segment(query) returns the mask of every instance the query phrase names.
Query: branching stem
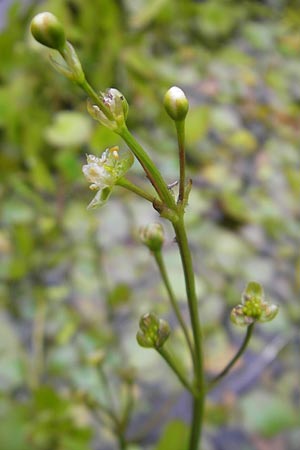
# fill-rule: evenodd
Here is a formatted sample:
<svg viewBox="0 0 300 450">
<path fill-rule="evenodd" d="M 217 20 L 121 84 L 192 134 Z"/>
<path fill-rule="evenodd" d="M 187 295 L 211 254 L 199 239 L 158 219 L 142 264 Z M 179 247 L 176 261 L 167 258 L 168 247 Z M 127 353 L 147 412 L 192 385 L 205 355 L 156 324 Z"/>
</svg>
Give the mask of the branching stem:
<svg viewBox="0 0 300 450">
<path fill-rule="evenodd" d="M 194 395 L 195 395 L 195 391 L 193 387 L 186 378 L 186 377 L 182 372 L 182 371 L 179 367 L 178 363 L 174 360 L 170 353 L 167 351 L 165 347 L 160 348 L 156 349 L 157 351 L 163 358 L 172 370 L 175 373 L 182 384 L 188 391 Z"/>
<path fill-rule="evenodd" d="M 118 185 L 128 190 L 145 199 L 153 204 L 154 203 L 159 201 L 156 197 L 152 195 L 138 186 L 132 183 L 128 180 L 126 178 L 122 177 L 117 181 L 116 185 Z"/>
<path fill-rule="evenodd" d="M 172 307 L 179 323 L 180 324 L 190 351 L 193 362 L 195 357 L 193 345 L 189 333 L 189 331 L 183 318 L 170 282 L 164 261 L 161 251 L 152 252 L 157 264 L 162 279 L 166 288 L 170 301 Z"/>
<path fill-rule="evenodd" d="M 176 205 L 174 199 L 165 182 L 160 172 L 152 160 L 134 137 L 129 131 L 126 126 L 123 126 L 121 130 L 118 131 L 118 133 L 126 143 L 140 163 L 144 170 L 148 178 L 151 183 L 166 207 L 173 209 Z"/>
<path fill-rule="evenodd" d="M 198 450 L 201 434 L 204 410 L 205 396 L 204 368 L 203 361 L 202 338 L 202 333 L 198 310 L 198 303 L 196 295 L 194 273 L 191 254 L 187 238 L 183 216 L 183 212 L 180 220 L 176 221 L 173 225 L 176 235 L 176 239 L 179 249 L 184 273 L 188 303 L 190 314 L 193 335 L 195 352 L 194 367 L 194 386 L 196 393 L 193 399 L 193 411 L 189 446 L 189 450 Z"/>
<path fill-rule="evenodd" d="M 177 134 L 178 147 L 179 155 L 179 165 L 180 171 L 179 184 L 179 188 L 178 203 L 182 203 L 184 199 L 185 187 L 185 120 L 180 120 L 182 121 L 177 121 L 175 122 Z"/>
<path fill-rule="evenodd" d="M 251 338 L 253 332 L 254 326 L 254 322 L 247 327 L 247 331 L 244 339 L 239 349 L 232 359 L 229 362 L 223 370 L 214 378 L 209 382 L 208 386 L 208 390 L 212 389 L 222 378 L 224 378 L 235 364 L 245 351 Z"/>
</svg>

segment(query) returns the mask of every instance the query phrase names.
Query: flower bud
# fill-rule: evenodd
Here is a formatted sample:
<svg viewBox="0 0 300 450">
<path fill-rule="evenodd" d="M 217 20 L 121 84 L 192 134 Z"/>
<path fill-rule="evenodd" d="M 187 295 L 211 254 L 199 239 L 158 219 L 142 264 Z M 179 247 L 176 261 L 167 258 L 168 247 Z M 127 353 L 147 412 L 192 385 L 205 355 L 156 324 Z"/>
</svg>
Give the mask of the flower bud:
<svg viewBox="0 0 300 450">
<path fill-rule="evenodd" d="M 141 228 L 140 229 L 140 233 L 139 231 L 140 238 L 143 244 L 147 246 L 152 252 L 160 251 L 164 242 L 164 230 L 161 224 L 159 223 L 153 223 Z"/>
<path fill-rule="evenodd" d="M 63 50 L 66 44 L 66 39 L 63 27 L 56 17 L 56 16 L 49 12 L 45 12 L 37 14 L 33 19 L 30 26 L 32 35 L 38 42 L 47 47 L 61 51 Z"/>
<path fill-rule="evenodd" d="M 76 52 L 73 46 L 67 41 L 65 46 L 63 50 L 59 53 L 55 52 L 54 51 L 50 53 L 50 61 L 52 65 L 56 71 L 62 74 L 72 81 L 80 85 L 84 82 L 85 76 L 80 61 Z"/>
<path fill-rule="evenodd" d="M 183 121 L 187 114 L 189 107 L 189 103 L 183 91 L 179 87 L 173 86 L 166 93 L 164 99 L 164 104 L 166 111 L 171 118 L 175 121 Z"/>
<path fill-rule="evenodd" d="M 112 130 L 112 131 L 116 131 L 121 128 L 125 123 L 127 118 L 128 112 L 129 107 L 127 101 L 121 92 L 114 88 L 109 88 L 102 96 L 103 105 L 109 110 L 111 117 L 109 117 L 102 111 L 98 105 L 94 105 L 89 99 L 87 106 L 88 111 L 93 118 L 98 121 L 103 125 Z"/>
<path fill-rule="evenodd" d="M 152 313 L 146 313 L 141 317 L 139 325 L 140 329 L 137 333 L 137 341 L 140 346 L 147 348 L 154 348 L 158 349 L 162 347 L 168 338 L 170 334 L 170 327 L 168 323 L 164 320 L 159 318 L 156 314 Z"/>
<path fill-rule="evenodd" d="M 278 308 L 276 305 L 267 303 L 265 300 L 264 292 L 262 286 L 258 283 L 254 282 L 250 282 L 247 286 L 242 295 L 242 303 L 238 305 L 232 310 L 231 315 L 231 319 L 234 324 L 242 326 L 247 326 L 257 321 L 262 323 L 270 321 L 274 319 L 278 312 Z"/>
</svg>

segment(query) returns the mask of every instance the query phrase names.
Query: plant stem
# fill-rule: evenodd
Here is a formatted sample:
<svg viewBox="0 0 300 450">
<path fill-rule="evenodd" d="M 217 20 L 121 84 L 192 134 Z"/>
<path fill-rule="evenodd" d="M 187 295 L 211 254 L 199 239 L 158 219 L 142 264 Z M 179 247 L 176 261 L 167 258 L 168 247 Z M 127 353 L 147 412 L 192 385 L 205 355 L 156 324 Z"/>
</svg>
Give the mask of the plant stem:
<svg viewBox="0 0 300 450">
<path fill-rule="evenodd" d="M 199 318 L 197 299 L 196 295 L 194 273 L 191 254 L 187 238 L 184 222 L 183 212 L 179 220 L 173 223 L 173 228 L 174 228 L 182 262 L 185 280 L 187 296 L 193 334 L 195 354 L 194 363 L 194 385 L 196 392 L 193 401 L 193 414 L 189 445 L 189 450 L 198 450 L 201 433 L 204 409 L 205 397 L 205 387 L 204 374 L 201 325 Z"/>
<path fill-rule="evenodd" d="M 91 100 L 95 103 L 106 116 L 108 119 L 112 120 L 113 116 L 110 110 L 104 103 L 102 99 L 103 95 L 97 93 L 87 81 L 86 79 L 81 83 L 76 83 L 80 86 L 79 87 L 83 89 Z"/>
<path fill-rule="evenodd" d="M 126 450 L 127 448 L 127 443 L 123 434 L 121 433 L 122 434 L 118 434 L 118 438 L 119 450 Z"/>
<path fill-rule="evenodd" d="M 178 147 L 179 153 L 180 178 L 179 181 L 179 188 L 178 203 L 182 203 L 184 198 L 185 186 L 185 120 L 180 120 L 182 121 L 177 121 L 175 122 L 177 134 Z"/>
<path fill-rule="evenodd" d="M 104 390 L 108 404 L 112 405 L 111 406 L 111 410 L 113 413 L 116 418 L 117 416 L 116 410 L 117 408 L 115 400 L 115 396 L 113 394 L 113 392 L 112 387 L 106 374 L 101 366 L 98 369 L 98 373 L 99 375 L 104 388 Z"/>
<path fill-rule="evenodd" d="M 175 314 L 181 327 L 183 332 L 191 354 L 192 358 L 194 362 L 194 351 L 192 342 L 189 333 L 189 331 L 183 318 L 181 312 L 179 308 L 172 288 L 170 282 L 167 272 L 166 268 L 161 251 L 152 252 L 160 272 L 161 277 L 165 285 L 169 298 Z"/>
<path fill-rule="evenodd" d="M 123 126 L 122 129 L 117 132 L 127 144 L 134 154 L 140 163 L 144 170 L 148 178 L 158 194 L 160 198 L 168 208 L 174 209 L 176 207 L 174 199 L 165 182 L 161 174 L 151 159 L 131 133 L 129 131 L 126 126 Z"/>
<path fill-rule="evenodd" d="M 43 371 L 44 361 L 44 337 L 45 329 L 46 307 L 46 302 L 43 295 L 37 287 L 37 300 L 36 309 L 33 326 L 32 338 L 33 360 L 33 367 L 32 374 L 30 382 L 33 389 L 39 386 L 41 376 Z"/>
<path fill-rule="evenodd" d="M 158 201 L 157 197 L 156 197 L 145 191 L 125 178 L 121 178 L 117 181 L 116 185 L 118 185 L 130 191 L 147 200 L 153 204 L 153 203 Z"/>
<path fill-rule="evenodd" d="M 179 367 L 178 368 L 178 363 L 174 361 L 169 352 L 163 347 L 156 349 L 159 354 L 163 357 L 166 362 L 177 376 L 180 381 L 186 389 L 194 395 L 195 395 L 195 390 L 193 387 L 186 378 Z"/>
<path fill-rule="evenodd" d="M 242 355 L 246 349 L 247 347 L 253 332 L 254 326 L 255 323 L 253 323 L 247 327 L 247 331 L 244 339 L 239 349 L 235 355 L 221 372 L 209 382 L 208 389 L 208 390 L 214 387 L 231 369 Z"/>
</svg>

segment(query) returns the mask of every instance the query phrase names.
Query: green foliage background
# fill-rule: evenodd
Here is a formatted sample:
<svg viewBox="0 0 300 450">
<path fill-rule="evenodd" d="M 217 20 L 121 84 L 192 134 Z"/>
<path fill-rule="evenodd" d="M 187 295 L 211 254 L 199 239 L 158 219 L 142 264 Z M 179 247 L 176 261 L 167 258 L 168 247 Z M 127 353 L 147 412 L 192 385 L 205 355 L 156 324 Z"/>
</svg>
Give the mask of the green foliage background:
<svg viewBox="0 0 300 450">
<path fill-rule="evenodd" d="M 235 448 L 226 442 L 224 430 L 243 430 L 238 449 L 297 448 L 299 437 L 300 208 L 300 61 L 300 7 L 297 1 L 206 0 L 201 2 L 162 0 L 51 0 L 43 2 L 13 2 L 0 35 L 0 209 L 1 213 L 0 246 L 0 444 L 4 450 L 107 450 L 116 446 L 109 424 L 95 416 L 89 397 L 105 401 L 105 387 L 88 355 L 101 348 L 106 354 L 105 365 L 116 399 L 124 400 L 129 374 L 134 383 L 135 409 L 128 436 L 135 437 L 129 450 L 148 449 L 174 450 L 174 429 L 184 432 L 187 415 L 181 400 L 181 387 L 154 353 L 137 348 L 135 337 L 139 316 L 150 308 L 172 319 L 164 292 L 148 252 L 135 240 L 138 226 L 158 219 L 147 204 L 117 189 L 106 207 L 96 212 L 85 211 L 92 196 L 80 171 L 86 153 L 100 153 L 109 145 L 121 144 L 114 134 L 96 125 L 86 114 L 85 95 L 49 67 L 45 49 L 34 43 L 29 34 L 29 22 L 35 13 L 46 10 L 55 13 L 66 26 L 67 36 L 77 49 L 90 83 L 98 90 L 114 86 L 124 93 L 130 105 L 129 125 L 154 158 L 169 183 L 177 179 L 177 163 L 174 130 L 161 105 L 165 90 L 175 83 L 184 89 L 191 103 L 187 124 L 188 169 L 194 184 L 187 215 L 205 331 L 208 370 L 213 373 L 222 367 L 243 335 L 228 324 L 229 309 L 239 302 L 241 291 L 250 279 L 262 283 L 268 296 L 282 307 L 275 322 L 257 329 L 247 360 L 223 387 L 222 393 L 212 393 L 208 406 L 204 449 L 214 449 L 220 439 L 223 450 Z M 181 304 L 185 308 L 180 266 L 172 235 L 167 227 L 166 257 Z M 150 426 L 154 406 L 167 412 L 158 422 L 175 419 L 165 430 L 156 448 L 154 441 L 160 429 L 154 422 L 154 432 Z M 182 338 L 174 322 L 173 343 L 180 357 L 185 358 Z M 148 186 L 137 164 L 130 173 L 133 180 Z M 171 405 L 179 404 L 179 420 Z M 153 400 L 153 389 L 158 392 L 159 404 Z"/>
</svg>

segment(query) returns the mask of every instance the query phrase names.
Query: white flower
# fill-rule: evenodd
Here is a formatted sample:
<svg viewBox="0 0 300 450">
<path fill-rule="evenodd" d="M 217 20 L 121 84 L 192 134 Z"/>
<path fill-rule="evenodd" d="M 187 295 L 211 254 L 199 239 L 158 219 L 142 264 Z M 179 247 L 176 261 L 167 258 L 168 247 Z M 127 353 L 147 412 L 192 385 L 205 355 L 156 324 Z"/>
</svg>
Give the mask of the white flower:
<svg viewBox="0 0 300 450">
<path fill-rule="evenodd" d="M 89 189 L 98 191 L 92 202 L 88 206 L 88 208 L 92 208 L 96 206 L 101 206 L 106 203 L 111 193 L 113 187 L 117 182 L 127 171 L 133 163 L 133 155 L 129 150 L 125 151 L 124 150 L 120 156 L 119 147 L 115 146 L 114 147 L 106 149 L 103 153 L 100 158 L 93 155 L 87 155 L 87 164 L 83 166 L 82 170 L 84 175 L 91 184 Z"/>
</svg>

